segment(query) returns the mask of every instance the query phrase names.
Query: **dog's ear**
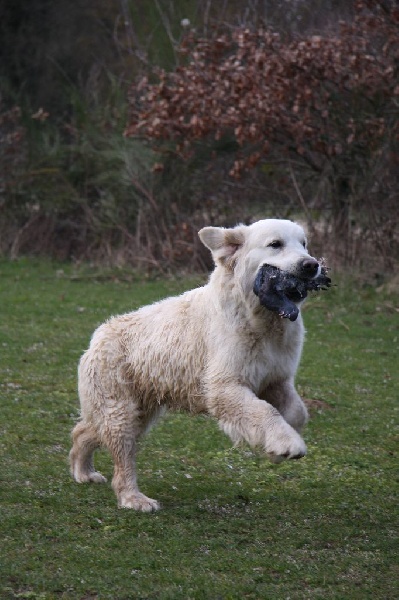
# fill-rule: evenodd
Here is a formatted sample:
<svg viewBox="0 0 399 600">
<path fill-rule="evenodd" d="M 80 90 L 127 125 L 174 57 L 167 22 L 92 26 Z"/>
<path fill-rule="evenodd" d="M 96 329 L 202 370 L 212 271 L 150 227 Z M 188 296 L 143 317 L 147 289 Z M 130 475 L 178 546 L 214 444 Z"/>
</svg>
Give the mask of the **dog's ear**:
<svg viewBox="0 0 399 600">
<path fill-rule="evenodd" d="M 204 245 L 211 250 L 215 262 L 219 261 L 224 265 L 228 259 L 230 265 L 232 259 L 237 251 L 243 244 L 245 239 L 243 227 L 238 226 L 232 229 L 227 229 L 219 227 L 205 227 L 199 231 L 199 237 Z"/>
</svg>

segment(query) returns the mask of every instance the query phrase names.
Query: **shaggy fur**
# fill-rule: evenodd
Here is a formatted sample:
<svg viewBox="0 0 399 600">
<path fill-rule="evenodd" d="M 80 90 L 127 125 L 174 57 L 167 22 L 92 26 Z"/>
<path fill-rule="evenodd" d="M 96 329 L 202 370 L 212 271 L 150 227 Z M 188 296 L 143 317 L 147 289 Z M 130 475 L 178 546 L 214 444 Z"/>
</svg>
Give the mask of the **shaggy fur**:
<svg viewBox="0 0 399 600">
<path fill-rule="evenodd" d="M 101 445 L 110 450 L 114 463 L 113 487 L 120 506 L 148 512 L 159 509 L 158 502 L 142 494 L 137 487 L 135 460 L 138 441 L 165 409 L 185 410 L 191 413 L 207 413 L 217 419 L 221 428 L 235 443 L 244 442 L 268 455 L 273 462 L 305 456 L 306 446 L 299 433 L 307 420 L 307 411 L 294 386 L 294 378 L 300 358 L 304 336 L 304 329 L 301 316 L 292 322 L 263 307 L 252 290 L 258 271 L 266 263 L 299 277 L 309 276 L 309 260 L 313 277 L 320 275 L 320 265 L 307 253 L 305 234 L 300 226 L 290 221 L 270 219 L 231 229 L 206 227 L 199 232 L 200 240 L 211 250 L 216 266 L 207 285 L 109 320 L 95 331 L 89 348 L 82 357 L 79 366 L 79 392 L 82 417 L 73 430 L 73 446 L 70 454 L 71 472 L 77 482 L 104 482 L 105 478 L 93 467 L 93 452 Z"/>
</svg>

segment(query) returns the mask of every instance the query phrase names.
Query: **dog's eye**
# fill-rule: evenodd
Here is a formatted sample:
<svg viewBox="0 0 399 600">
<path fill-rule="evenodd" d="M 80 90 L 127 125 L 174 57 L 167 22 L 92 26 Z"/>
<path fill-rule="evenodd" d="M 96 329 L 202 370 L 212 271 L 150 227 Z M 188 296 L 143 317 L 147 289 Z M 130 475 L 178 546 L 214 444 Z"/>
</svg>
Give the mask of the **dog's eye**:
<svg viewBox="0 0 399 600">
<path fill-rule="evenodd" d="M 307 244 L 306 240 L 302 242 L 303 247 L 306 248 Z"/>
<path fill-rule="evenodd" d="M 278 249 L 283 247 L 283 242 L 280 240 L 275 240 L 268 244 L 268 247 L 270 247 L 274 249 Z"/>
</svg>

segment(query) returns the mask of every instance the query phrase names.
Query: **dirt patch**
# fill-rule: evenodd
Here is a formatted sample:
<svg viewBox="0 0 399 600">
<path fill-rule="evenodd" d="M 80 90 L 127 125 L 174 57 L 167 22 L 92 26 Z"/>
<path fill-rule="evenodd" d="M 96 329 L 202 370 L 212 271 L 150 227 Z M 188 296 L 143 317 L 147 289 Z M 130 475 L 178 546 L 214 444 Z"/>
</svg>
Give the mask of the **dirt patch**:
<svg viewBox="0 0 399 600">
<path fill-rule="evenodd" d="M 312 415 L 317 412 L 318 413 L 322 412 L 325 410 L 331 410 L 333 407 L 326 402 L 318 399 L 303 398 L 303 400 L 305 404 L 309 411 L 310 415 Z"/>
</svg>

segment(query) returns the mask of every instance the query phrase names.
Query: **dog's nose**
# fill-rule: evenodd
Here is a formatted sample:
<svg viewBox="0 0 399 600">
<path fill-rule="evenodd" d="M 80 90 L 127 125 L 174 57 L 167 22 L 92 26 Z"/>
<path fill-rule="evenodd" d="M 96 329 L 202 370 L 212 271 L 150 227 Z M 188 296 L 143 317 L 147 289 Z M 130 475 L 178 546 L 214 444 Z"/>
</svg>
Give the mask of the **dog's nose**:
<svg viewBox="0 0 399 600">
<path fill-rule="evenodd" d="M 304 277 L 310 278 L 314 277 L 317 273 L 318 272 L 319 264 L 315 259 L 311 258 L 307 259 L 304 259 L 301 266 L 301 271 Z"/>
</svg>

